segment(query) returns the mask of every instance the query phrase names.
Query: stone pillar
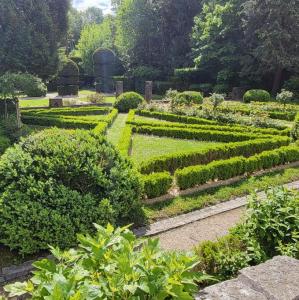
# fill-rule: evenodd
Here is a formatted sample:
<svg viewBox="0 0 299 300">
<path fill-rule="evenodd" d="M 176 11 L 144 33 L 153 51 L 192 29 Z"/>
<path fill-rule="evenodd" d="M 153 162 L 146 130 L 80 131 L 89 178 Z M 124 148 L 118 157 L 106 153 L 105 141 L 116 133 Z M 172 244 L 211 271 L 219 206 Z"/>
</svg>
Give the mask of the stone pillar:
<svg viewBox="0 0 299 300">
<path fill-rule="evenodd" d="M 122 94 L 123 92 L 123 81 L 116 81 L 116 98 Z"/>
<path fill-rule="evenodd" d="M 54 98 L 50 98 L 49 101 L 49 107 L 52 108 L 63 107 L 63 99 L 61 97 L 58 97 Z"/>
<path fill-rule="evenodd" d="M 148 103 L 149 102 L 152 100 L 153 86 L 153 82 L 151 81 L 146 81 L 145 84 L 145 99 Z"/>
</svg>

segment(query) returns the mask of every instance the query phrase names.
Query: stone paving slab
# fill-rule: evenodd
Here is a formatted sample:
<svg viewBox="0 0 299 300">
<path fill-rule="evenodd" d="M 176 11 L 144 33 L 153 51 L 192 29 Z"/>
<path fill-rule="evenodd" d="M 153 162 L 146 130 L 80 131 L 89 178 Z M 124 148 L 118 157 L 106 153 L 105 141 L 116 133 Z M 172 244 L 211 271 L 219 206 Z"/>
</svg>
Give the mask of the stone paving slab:
<svg viewBox="0 0 299 300">
<path fill-rule="evenodd" d="M 249 267 L 240 271 L 240 275 L 235 279 L 223 282 L 206 288 L 195 297 L 196 300 L 247 300 L 299 300 L 299 261 L 293 258 L 282 256 L 278 256 L 264 263 L 254 267 Z"/>
<path fill-rule="evenodd" d="M 168 219 L 162 220 L 152 224 L 147 227 L 143 227 L 135 230 L 134 233 L 138 236 L 143 236 L 148 237 L 157 235 L 164 232 L 184 226 L 213 216 L 245 206 L 247 204 L 247 200 L 248 196 L 239 197 L 229 201 L 224 202 L 199 210 Z M 283 186 L 292 189 L 299 189 L 299 181 L 296 181 Z M 265 197 L 265 192 L 261 192 L 257 194 L 260 197 Z"/>
</svg>

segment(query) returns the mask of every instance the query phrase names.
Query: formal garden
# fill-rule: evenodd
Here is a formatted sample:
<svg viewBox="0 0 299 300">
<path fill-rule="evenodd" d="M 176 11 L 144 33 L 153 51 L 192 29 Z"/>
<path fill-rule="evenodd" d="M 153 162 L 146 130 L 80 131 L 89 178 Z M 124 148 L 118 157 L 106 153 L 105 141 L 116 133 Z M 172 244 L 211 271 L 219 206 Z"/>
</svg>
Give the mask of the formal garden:
<svg viewBox="0 0 299 300">
<path fill-rule="evenodd" d="M 299 144 L 298 5 L 293 1 L 280 1 L 279 5 L 250 0 L 224 1 L 171 1 L 160 0 L 155 3 L 144 0 L 111 1 L 111 13 L 104 12 L 99 7 L 79 8 L 75 1 L 41 1 L 17 4 L 0 3 L 0 33 L 7 42 L 0 46 L 0 299 L 100 300 L 105 299 L 211 299 L 196 296 L 201 289 L 237 277 L 241 269 L 259 265 L 279 255 L 299 259 Z M 193 242 L 187 246 L 180 231 L 192 224 Z M 242 200 L 243 204 L 212 213 L 221 207 Z M 176 242 L 167 247 L 165 233 Z M 271 21 L 259 28 L 258 22 L 267 17 Z M 224 229 L 218 229 L 214 216 L 219 219 Z M 199 232 L 205 232 L 204 238 L 195 238 Z M 194 215 L 207 213 L 201 220 Z M 18 51 L 9 43 L 14 39 Z M 284 43 L 275 43 L 278 35 Z M 166 228 L 157 230 L 161 224 Z"/>
</svg>

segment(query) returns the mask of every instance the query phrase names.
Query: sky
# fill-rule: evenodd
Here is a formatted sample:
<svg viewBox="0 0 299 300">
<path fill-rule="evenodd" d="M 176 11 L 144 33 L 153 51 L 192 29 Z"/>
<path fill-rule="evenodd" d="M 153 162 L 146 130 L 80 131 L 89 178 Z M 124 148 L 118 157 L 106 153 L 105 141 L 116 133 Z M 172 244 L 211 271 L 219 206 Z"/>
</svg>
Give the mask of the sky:
<svg viewBox="0 0 299 300">
<path fill-rule="evenodd" d="M 107 14 L 111 12 L 111 1 L 109 0 L 73 0 L 73 6 L 78 9 L 81 10 L 83 10 L 89 7 L 94 6 L 98 7 L 102 9 L 104 14 Z"/>
</svg>

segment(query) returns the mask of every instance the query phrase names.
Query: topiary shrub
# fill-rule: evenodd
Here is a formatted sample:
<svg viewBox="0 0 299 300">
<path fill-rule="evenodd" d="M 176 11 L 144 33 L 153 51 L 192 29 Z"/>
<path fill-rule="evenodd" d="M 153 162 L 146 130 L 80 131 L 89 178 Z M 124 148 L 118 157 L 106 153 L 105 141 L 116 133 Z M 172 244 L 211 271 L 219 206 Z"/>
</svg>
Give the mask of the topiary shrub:
<svg viewBox="0 0 299 300">
<path fill-rule="evenodd" d="M 70 60 L 68 60 L 64 65 L 62 69 L 59 74 L 58 85 L 57 90 L 58 88 L 58 93 L 60 96 L 77 95 L 78 95 L 79 87 L 79 69 L 77 65 L 74 61 Z"/>
<path fill-rule="evenodd" d="M 143 221 L 139 201 L 143 192 L 141 180 L 137 172 L 133 170 L 131 164 L 120 156 L 118 152 L 102 137 L 93 135 L 87 131 L 77 130 L 60 130 L 55 128 L 42 131 L 23 140 L 13 147 L 8 149 L 1 158 L 0 167 L 0 239 L 2 243 L 24 254 L 37 252 L 43 249 L 47 249 L 49 244 L 65 248 L 73 246 L 76 240 L 76 233 L 86 233 L 93 230 L 92 224 L 96 222 L 100 224 L 107 224 L 107 222 L 118 224 L 133 222 L 137 223 Z"/>
<path fill-rule="evenodd" d="M 178 93 L 178 94 L 173 100 L 172 106 L 182 105 L 201 104 L 203 101 L 203 96 L 200 92 L 194 91 L 184 91 L 186 92 Z"/>
<path fill-rule="evenodd" d="M 23 83 L 22 81 L 23 92 L 29 97 L 42 97 L 46 96 L 47 92 L 47 86 L 43 83 L 41 79 L 37 77 L 30 74 L 24 74 L 22 79 Z"/>
<path fill-rule="evenodd" d="M 140 94 L 133 92 L 127 92 L 125 93 L 124 93 L 118 97 L 114 105 L 114 107 L 118 109 L 120 113 L 121 112 L 129 112 L 130 109 L 135 109 L 141 104 L 146 101 L 144 99 Z"/>
<path fill-rule="evenodd" d="M 270 93 L 265 90 L 253 89 L 255 90 L 249 90 L 245 93 L 243 97 L 243 101 L 246 103 L 250 103 L 252 101 L 267 102 L 271 100 L 271 96 Z"/>
</svg>

